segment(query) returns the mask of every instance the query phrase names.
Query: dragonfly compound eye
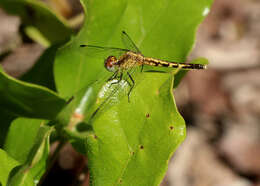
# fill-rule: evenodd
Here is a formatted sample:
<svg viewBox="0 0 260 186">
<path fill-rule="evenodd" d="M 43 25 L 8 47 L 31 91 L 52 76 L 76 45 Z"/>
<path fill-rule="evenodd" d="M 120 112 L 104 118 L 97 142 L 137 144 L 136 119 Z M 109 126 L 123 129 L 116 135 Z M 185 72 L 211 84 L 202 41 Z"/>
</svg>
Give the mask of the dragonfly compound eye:
<svg viewBox="0 0 260 186">
<path fill-rule="evenodd" d="M 104 64 L 106 69 L 109 71 L 114 72 L 116 69 L 117 58 L 114 56 L 108 56 L 110 57 L 106 57 L 108 58 L 106 59 Z"/>
</svg>

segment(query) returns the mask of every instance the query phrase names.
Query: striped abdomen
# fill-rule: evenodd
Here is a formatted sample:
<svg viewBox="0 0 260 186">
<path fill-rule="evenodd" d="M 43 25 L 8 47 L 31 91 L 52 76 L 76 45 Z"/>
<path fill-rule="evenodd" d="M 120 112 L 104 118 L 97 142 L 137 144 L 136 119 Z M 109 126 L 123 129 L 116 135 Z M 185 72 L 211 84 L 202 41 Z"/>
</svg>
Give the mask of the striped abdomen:
<svg viewBox="0 0 260 186">
<path fill-rule="evenodd" d="M 144 57 L 144 61 L 143 62 L 145 65 L 156 66 L 164 67 L 175 68 L 188 69 L 186 70 L 191 69 L 206 69 L 206 66 L 201 64 L 197 64 L 183 63 L 170 62 L 161 60 L 154 59 L 152 58 Z"/>
</svg>

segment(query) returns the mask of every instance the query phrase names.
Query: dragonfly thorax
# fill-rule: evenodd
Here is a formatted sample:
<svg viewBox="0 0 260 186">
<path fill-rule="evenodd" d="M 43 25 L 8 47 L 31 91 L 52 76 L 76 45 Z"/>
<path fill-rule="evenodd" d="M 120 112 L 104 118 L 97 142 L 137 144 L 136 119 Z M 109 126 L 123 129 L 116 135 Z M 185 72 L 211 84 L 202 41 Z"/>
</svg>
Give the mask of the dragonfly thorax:
<svg viewBox="0 0 260 186">
<path fill-rule="evenodd" d="M 107 58 L 104 63 L 105 68 L 109 71 L 111 72 L 115 72 L 117 69 L 117 65 L 116 65 L 118 61 L 116 57 L 114 56 L 111 56 L 107 57 Z"/>
</svg>

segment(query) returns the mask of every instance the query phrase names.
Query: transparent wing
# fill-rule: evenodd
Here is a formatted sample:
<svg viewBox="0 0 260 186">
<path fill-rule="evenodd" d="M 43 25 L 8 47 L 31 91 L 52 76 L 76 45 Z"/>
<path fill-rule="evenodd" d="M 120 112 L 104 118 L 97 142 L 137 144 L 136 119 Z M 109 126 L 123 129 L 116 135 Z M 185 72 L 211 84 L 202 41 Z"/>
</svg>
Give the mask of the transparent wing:
<svg viewBox="0 0 260 186">
<path fill-rule="evenodd" d="M 139 49 L 132 40 L 128 34 L 124 31 L 122 31 L 122 41 L 126 48 L 136 53 L 140 53 L 141 55 L 141 51 Z"/>
<path fill-rule="evenodd" d="M 109 56 L 114 56 L 118 57 L 122 55 L 124 53 L 129 51 L 130 50 L 120 48 L 112 47 L 104 47 L 92 45 L 87 45 L 83 44 L 79 46 L 81 47 L 80 48 L 84 49 L 84 55 L 97 58 L 104 58 L 104 59 L 108 57 Z"/>
<path fill-rule="evenodd" d="M 118 103 L 120 100 L 126 96 L 129 90 L 129 83 L 128 85 L 129 80 L 126 79 L 130 78 L 125 76 L 128 74 L 124 74 L 123 80 L 119 81 L 117 80 L 119 79 L 113 79 L 109 81 L 105 82 L 101 80 L 101 78 L 85 87 L 73 94 L 73 100 L 71 100 L 75 103 L 72 103 L 74 107 L 73 112 L 78 115 L 79 115 L 83 118 L 85 118 L 84 120 L 90 123 L 92 122 L 91 120 L 95 119 L 98 115 L 109 109 L 114 105 Z"/>
<path fill-rule="evenodd" d="M 90 118 L 94 118 L 95 115 L 105 109 L 110 108 L 110 106 L 114 104 L 120 99 L 125 96 L 127 96 L 127 90 L 125 89 L 129 89 L 129 83 L 133 83 L 130 79 L 128 74 L 133 75 L 137 68 L 136 66 L 132 66 L 127 70 L 123 72 L 122 71 L 123 75 L 122 79 L 125 80 L 118 83 L 114 83 L 118 80 L 112 80 L 106 85 L 105 86 L 106 93 L 103 94 L 107 95 L 103 98 L 97 98 L 99 99 L 99 104 L 95 111 Z M 83 52 L 84 55 L 96 58 L 101 58 L 105 59 L 109 56 L 116 56 L 117 58 L 130 50 L 137 53 L 141 53 L 140 51 L 133 42 L 128 35 L 124 32 L 122 32 L 122 39 L 127 49 L 118 48 L 114 47 L 104 47 L 92 45 L 80 45 L 80 48 L 84 49 Z M 100 83 L 97 82 L 93 84 L 94 87 Z M 111 76 L 113 75 L 112 73 Z"/>
</svg>

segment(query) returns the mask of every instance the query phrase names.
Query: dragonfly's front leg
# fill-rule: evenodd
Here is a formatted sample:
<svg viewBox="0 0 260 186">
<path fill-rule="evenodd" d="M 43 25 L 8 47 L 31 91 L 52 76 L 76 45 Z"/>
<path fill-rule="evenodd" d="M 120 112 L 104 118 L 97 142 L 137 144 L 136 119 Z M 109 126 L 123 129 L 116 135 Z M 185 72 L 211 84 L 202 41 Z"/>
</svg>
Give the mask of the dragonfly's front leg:
<svg viewBox="0 0 260 186">
<path fill-rule="evenodd" d="M 119 70 L 118 70 L 116 71 L 115 71 L 113 75 L 107 80 L 107 82 L 112 80 L 116 78 L 118 74 Z"/>
<path fill-rule="evenodd" d="M 122 80 L 123 76 L 123 72 L 119 72 L 119 70 L 118 70 L 107 80 L 109 81 L 114 80 L 118 80 L 110 83 L 112 84 L 109 85 L 109 87 L 115 84 L 119 84 Z M 118 74 L 118 73 L 120 73 L 119 77 Z"/>
<path fill-rule="evenodd" d="M 127 74 L 129 77 L 132 83 L 131 85 L 131 83 L 127 81 L 130 87 L 130 89 L 128 93 L 128 101 L 130 104 L 130 96 L 131 92 L 135 85 L 135 82 L 131 75 L 130 75 L 128 71 Z"/>
<path fill-rule="evenodd" d="M 143 72 L 144 64 L 142 64 L 141 67 L 141 72 Z"/>
</svg>

